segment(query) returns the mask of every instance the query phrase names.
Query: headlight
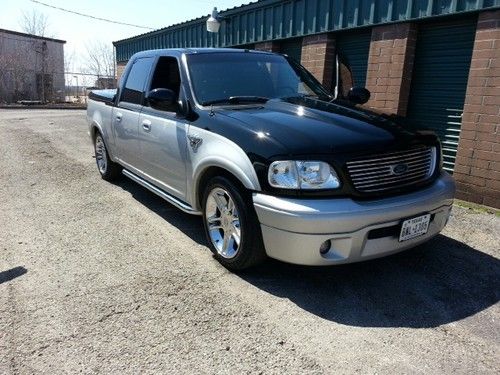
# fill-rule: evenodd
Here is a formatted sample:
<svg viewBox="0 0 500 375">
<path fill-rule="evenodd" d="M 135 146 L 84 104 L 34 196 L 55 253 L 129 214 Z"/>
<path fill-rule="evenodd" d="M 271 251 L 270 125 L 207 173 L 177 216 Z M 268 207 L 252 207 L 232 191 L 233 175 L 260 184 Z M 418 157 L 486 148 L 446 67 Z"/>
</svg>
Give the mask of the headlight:
<svg viewBox="0 0 500 375">
<path fill-rule="evenodd" d="M 331 168 L 329 164 L 321 161 L 276 161 L 270 164 L 268 172 L 268 181 L 272 187 L 288 189 L 335 189 L 340 187 L 340 181 L 335 171 Z"/>
</svg>

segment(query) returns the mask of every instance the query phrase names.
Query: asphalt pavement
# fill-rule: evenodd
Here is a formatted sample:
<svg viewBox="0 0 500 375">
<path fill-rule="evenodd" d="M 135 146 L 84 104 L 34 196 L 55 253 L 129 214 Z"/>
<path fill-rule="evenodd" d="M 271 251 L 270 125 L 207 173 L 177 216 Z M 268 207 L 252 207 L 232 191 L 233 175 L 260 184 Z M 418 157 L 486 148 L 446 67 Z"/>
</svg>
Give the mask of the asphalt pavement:
<svg viewBox="0 0 500 375">
<path fill-rule="evenodd" d="M 0 110 L 0 374 L 115 373 L 119 374 L 158 373 L 254 374 L 425 373 L 498 373 L 500 366 L 500 217 L 455 206 L 450 222 L 442 234 L 427 244 L 393 256 L 363 263 L 325 268 L 303 267 L 271 261 L 256 269 L 239 275 L 228 272 L 211 257 L 202 230 L 201 218 L 185 214 L 126 178 L 112 184 L 99 179 L 88 134 L 84 110 Z"/>
</svg>

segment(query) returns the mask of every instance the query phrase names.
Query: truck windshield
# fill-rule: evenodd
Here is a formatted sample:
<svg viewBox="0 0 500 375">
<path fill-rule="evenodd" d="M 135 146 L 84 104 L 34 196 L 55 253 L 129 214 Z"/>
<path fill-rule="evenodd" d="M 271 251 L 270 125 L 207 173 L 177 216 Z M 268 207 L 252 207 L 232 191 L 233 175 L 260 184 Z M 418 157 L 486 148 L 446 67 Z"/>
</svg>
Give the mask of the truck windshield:
<svg viewBox="0 0 500 375">
<path fill-rule="evenodd" d="M 254 102 L 261 103 L 270 99 L 301 96 L 313 96 L 323 98 L 331 98 L 329 93 L 319 83 L 314 77 L 298 64 L 288 60 L 285 56 L 250 52 L 246 53 L 222 52 L 220 53 L 204 53 L 188 55 L 188 65 L 195 97 L 201 105 L 230 104 L 246 104 Z"/>
</svg>

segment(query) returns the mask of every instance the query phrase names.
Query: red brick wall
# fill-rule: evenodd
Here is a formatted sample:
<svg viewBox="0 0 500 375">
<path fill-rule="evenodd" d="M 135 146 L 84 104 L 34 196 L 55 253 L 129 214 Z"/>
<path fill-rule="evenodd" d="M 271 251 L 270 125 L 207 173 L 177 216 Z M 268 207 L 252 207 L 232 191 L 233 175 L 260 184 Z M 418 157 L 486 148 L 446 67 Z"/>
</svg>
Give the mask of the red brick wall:
<svg viewBox="0 0 500 375">
<path fill-rule="evenodd" d="M 118 63 L 117 64 L 117 68 L 116 72 L 117 78 L 117 82 L 119 82 L 121 77 L 123 74 L 126 66 L 126 62 L 122 63 L 122 62 Z"/>
<path fill-rule="evenodd" d="M 268 42 L 256 43 L 254 49 L 256 50 L 272 52 L 280 52 L 280 46 L 278 42 L 270 41 Z"/>
<path fill-rule="evenodd" d="M 500 10 L 481 12 L 479 15 L 463 114 L 460 138 L 454 174 L 457 185 L 457 197 L 465 200 L 500 208 Z"/>
<path fill-rule="evenodd" d="M 417 33 L 415 25 L 410 23 L 397 24 L 373 27 L 369 55 L 366 87 L 372 94 L 367 106 L 388 112 L 402 115 L 406 115 L 411 80 Z"/>
<path fill-rule="evenodd" d="M 318 34 L 320 35 L 305 36 L 302 41 L 302 47 L 301 64 L 315 76 L 327 89 L 331 89 L 332 81 L 334 72 L 335 54 L 335 40 L 332 35 L 326 34 Z"/>
</svg>

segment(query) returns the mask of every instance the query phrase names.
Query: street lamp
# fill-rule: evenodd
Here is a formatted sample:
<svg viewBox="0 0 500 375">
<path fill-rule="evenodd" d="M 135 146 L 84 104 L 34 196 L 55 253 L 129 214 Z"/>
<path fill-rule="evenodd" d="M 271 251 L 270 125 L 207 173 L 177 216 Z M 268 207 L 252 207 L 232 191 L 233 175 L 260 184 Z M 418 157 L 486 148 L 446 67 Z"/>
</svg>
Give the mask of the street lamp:
<svg viewBox="0 0 500 375">
<path fill-rule="evenodd" d="M 206 24 L 207 31 L 213 33 L 218 33 L 221 25 L 221 22 L 224 20 L 229 23 L 229 18 L 227 17 L 220 16 L 216 7 L 214 7 L 210 17 L 207 19 Z"/>
</svg>

